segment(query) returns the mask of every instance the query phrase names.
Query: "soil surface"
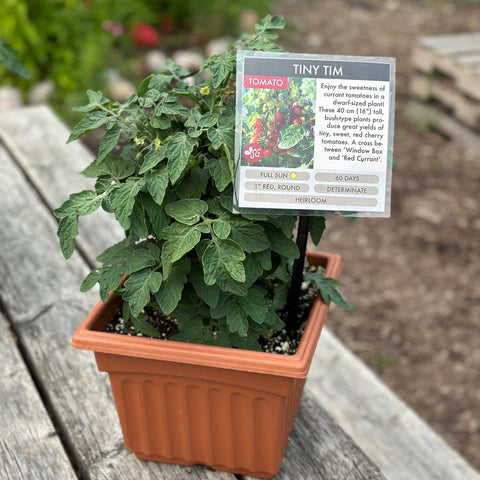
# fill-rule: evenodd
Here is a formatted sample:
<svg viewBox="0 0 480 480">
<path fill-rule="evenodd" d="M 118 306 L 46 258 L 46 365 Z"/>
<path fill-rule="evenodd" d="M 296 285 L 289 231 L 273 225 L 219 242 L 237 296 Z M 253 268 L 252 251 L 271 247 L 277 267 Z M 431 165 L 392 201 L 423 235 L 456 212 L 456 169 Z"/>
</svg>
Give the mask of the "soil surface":
<svg viewBox="0 0 480 480">
<path fill-rule="evenodd" d="M 405 107 L 409 97 L 409 83 L 412 73 L 410 57 L 412 48 L 421 36 L 480 31 L 480 5 L 479 1 L 347 0 L 280 0 L 275 3 L 274 13 L 283 15 L 291 29 L 280 37 L 282 45 L 293 52 L 396 57 L 396 106 L 392 214 L 391 219 L 358 219 L 354 221 L 336 217 L 329 217 L 320 249 L 341 254 L 343 258 L 342 292 L 356 312 L 350 314 L 334 307 L 327 324 L 345 344 L 371 366 L 388 385 L 450 444 L 480 470 L 480 287 L 480 154 L 467 154 L 461 146 L 433 131 L 423 130 L 409 122 Z"/>
</svg>

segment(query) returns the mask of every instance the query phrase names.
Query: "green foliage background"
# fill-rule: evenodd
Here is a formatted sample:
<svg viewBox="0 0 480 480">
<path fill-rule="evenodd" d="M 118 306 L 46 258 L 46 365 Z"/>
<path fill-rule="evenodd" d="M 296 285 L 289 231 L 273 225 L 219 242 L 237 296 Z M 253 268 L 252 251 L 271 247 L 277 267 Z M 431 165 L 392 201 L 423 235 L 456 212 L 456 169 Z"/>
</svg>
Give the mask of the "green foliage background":
<svg viewBox="0 0 480 480">
<path fill-rule="evenodd" d="M 162 21 L 168 19 L 173 20 L 176 27 L 175 35 L 167 41 L 179 43 L 196 41 L 200 46 L 209 39 L 226 34 L 234 34 L 239 30 L 238 19 L 244 8 L 253 8 L 260 16 L 268 12 L 270 0 L 229 1 L 211 0 L 199 2 L 192 0 L 165 0 L 161 1 L 137 0 L 1 0 L 0 5 L 0 37 L 17 52 L 29 72 L 29 79 L 20 79 L 0 63 L 0 85 L 17 85 L 26 93 L 30 86 L 41 80 L 52 79 L 55 86 L 54 102 L 64 117 L 72 106 L 81 102 L 86 89 L 97 89 L 105 87 L 105 67 L 114 67 L 127 76 L 135 74 L 133 66 L 143 52 L 129 41 L 129 31 L 136 22 L 146 22 L 161 30 Z M 105 20 L 121 23 L 126 31 L 121 37 L 115 37 L 101 26 Z"/>
</svg>

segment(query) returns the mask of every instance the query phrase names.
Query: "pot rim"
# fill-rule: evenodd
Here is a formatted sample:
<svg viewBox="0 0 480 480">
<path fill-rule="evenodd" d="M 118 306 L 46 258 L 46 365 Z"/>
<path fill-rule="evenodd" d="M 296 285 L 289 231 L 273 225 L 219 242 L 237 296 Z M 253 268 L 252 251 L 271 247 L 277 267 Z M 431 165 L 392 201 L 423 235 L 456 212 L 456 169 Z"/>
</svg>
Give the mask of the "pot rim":
<svg viewBox="0 0 480 480">
<path fill-rule="evenodd" d="M 165 361 L 169 361 L 260 373 L 265 373 L 296 378 L 306 378 L 327 313 L 329 307 L 318 296 L 311 309 L 304 332 L 299 344 L 297 351 L 294 355 L 286 355 L 197 344 L 167 340 L 163 340 L 141 337 L 134 337 L 99 331 L 95 331 L 94 327 L 115 297 L 112 291 L 107 302 L 99 301 L 72 336 L 72 347 L 80 349 L 125 356 L 131 356 Z M 307 252 L 307 258 L 312 265 L 323 265 L 325 269 L 325 276 L 338 279 L 341 269 L 341 257 L 335 254 L 315 252 Z"/>
</svg>

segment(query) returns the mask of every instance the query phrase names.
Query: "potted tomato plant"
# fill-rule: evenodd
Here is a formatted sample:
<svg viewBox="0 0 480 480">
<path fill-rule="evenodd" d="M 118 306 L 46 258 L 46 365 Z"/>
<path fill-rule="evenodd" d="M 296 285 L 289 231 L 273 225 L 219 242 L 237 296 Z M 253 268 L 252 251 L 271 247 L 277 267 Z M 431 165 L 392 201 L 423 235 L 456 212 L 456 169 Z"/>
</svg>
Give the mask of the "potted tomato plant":
<svg viewBox="0 0 480 480">
<path fill-rule="evenodd" d="M 331 299 L 349 309 L 335 287 L 341 266 L 338 255 L 312 254 L 308 261 L 319 268 L 305 274 L 304 281 L 313 282 L 320 293 L 304 326 L 288 329 L 304 332 L 298 345 L 285 337 L 284 317 L 294 261 L 300 252 L 293 238 L 295 216 L 245 215 L 234 213 L 232 203 L 235 109 L 233 79 L 236 67 L 236 49 L 276 50 L 275 30 L 284 26 L 283 18 L 268 16 L 256 26 L 257 34 L 241 41 L 231 52 L 208 58 L 199 72 L 191 73 L 168 60 L 166 73 L 151 75 L 141 83 L 138 93 L 122 104 L 110 101 L 100 92 L 88 91 L 89 104 L 76 109 L 86 114 L 71 132 L 70 142 L 95 128 L 106 128 L 95 160 L 82 173 L 96 179 L 95 189 L 75 193 L 54 212 L 59 219 L 58 235 L 64 256 L 68 258 L 74 250 L 78 218 L 101 208 L 112 213 L 125 231 L 125 238 L 98 256 L 101 265 L 87 276 L 80 289 L 87 290 L 99 283 L 101 300 L 73 336 L 72 346 L 94 351 L 99 369 L 108 372 L 126 444 L 139 458 L 183 464 L 203 464 L 222 470 L 264 477 L 272 477 L 278 470 L 298 406 L 309 367 Z M 324 225 L 323 217 L 314 217 L 311 224 L 312 239 L 318 244 Z M 113 323 L 136 332 L 129 336 L 110 332 Z M 271 338 L 280 338 L 272 348 Z"/>
</svg>

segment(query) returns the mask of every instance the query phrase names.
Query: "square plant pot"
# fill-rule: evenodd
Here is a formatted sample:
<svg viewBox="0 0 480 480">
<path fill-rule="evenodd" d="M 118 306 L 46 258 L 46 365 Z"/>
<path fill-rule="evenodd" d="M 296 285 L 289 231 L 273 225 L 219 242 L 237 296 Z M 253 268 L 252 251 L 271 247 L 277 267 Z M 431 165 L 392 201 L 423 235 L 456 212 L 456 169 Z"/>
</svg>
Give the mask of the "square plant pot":
<svg viewBox="0 0 480 480">
<path fill-rule="evenodd" d="M 114 334 L 104 331 L 121 303 L 121 298 L 112 294 L 107 302 L 99 302 L 73 335 L 72 347 L 94 351 L 99 370 L 108 372 L 124 438 L 126 448 L 142 459 L 186 465 L 203 464 L 217 470 L 266 478 L 270 478 L 278 472 L 298 408 L 308 372 L 329 307 L 318 296 L 311 310 L 298 350 L 294 355 L 284 355 Z M 341 257 L 332 254 L 308 253 L 309 264 L 323 266 L 327 277 L 338 278 L 341 268 Z"/>
</svg>

